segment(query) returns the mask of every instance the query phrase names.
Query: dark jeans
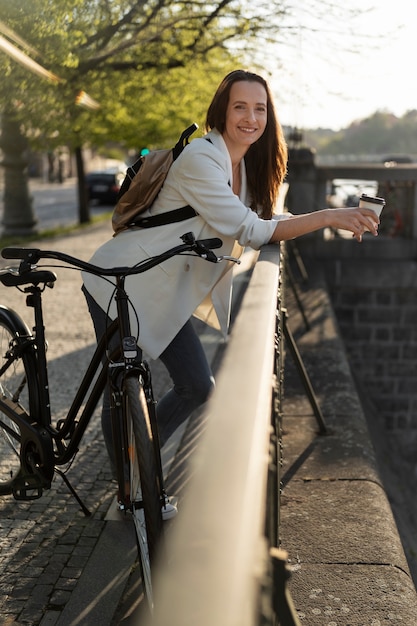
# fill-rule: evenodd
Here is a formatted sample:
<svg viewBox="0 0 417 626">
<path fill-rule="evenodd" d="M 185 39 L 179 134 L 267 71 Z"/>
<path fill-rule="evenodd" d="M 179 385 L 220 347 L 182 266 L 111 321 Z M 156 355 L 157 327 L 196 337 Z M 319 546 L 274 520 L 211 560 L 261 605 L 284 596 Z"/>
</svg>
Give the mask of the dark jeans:
<svg viewBox="0 0 417 626">
<path fill-rule="evenodd" d="M 186 420 L 194 410 L 205 402 L 214 386 L 214 380 L 201 343 L 190 319 L 183 327 L 165 350 L 159 357 L 167 369 L 174 385 L 160 400 L 157 405 L 157 417 L 161 446 L 166 442 L 182 422 Z M 107 316 L 83 286 L 83 290 L 94 325 L 97 340 L 102 336 L 109 322 Z M 113 455 L 109 390 L 106 388 L 103 398 L 102 419 L 102 428 L 108 452 L 112 461 Z M 113 342 L 119 341 L 116 336 Z"/>
</svg>

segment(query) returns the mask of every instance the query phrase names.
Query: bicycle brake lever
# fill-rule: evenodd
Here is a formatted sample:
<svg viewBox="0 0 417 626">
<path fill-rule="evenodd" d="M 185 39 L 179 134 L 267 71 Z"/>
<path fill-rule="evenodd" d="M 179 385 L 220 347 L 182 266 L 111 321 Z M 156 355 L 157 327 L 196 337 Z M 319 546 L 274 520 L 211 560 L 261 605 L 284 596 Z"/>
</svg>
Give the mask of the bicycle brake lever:
<svg viewBox="0 0 417 626">
<path fill-rule="evenodd" d="M 19 274 L 24 274 L 24 273 L 32 271 L 34 269 L 36 269 L 37 265 L 30 262 L 31 261 L 26 260 L 22 260 L 19 266 L 18 271 Z"/>
<path fill-rule="evenodd" d="M 195 241 L 193 248 L 195 251 L 201 258 L 210 262 L 217 263 L 218 261 L 218 257 L 213 253 L 211 249 L 207 248 L 206 246 L 202 244 L 198 241 Z"/>
<path fill-rule="evenodd" d="M 205 260 L 206 260 L 213 263 L 218 263 L 219 261 L 219 257 L 217 257 L 211 250 L 207 250 L 199 254 L 199 256 Z"/>
</svg>

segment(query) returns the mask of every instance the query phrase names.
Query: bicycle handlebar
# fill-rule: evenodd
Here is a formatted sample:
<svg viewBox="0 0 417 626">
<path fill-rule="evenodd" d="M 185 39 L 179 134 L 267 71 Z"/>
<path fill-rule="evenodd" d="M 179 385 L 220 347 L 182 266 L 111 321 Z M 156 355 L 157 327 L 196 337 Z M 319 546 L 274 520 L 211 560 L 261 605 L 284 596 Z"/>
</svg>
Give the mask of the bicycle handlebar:
<svg viewBox="0 0 417 626">
<path fill-rule="evenodd" d="M 211 250 L 219 248 L 223 245 L 222 239 L 216 238 L 196 240 L 194 234 L 190 232 L 185 234 L 181 238 L 183 243 L 156 256 L 144 260 L 135 266 L 104 268 L 94 265 L 58 251 L 42 250 L 34 248 L 18 248 L 10 247 L 4 248 L 1 252 L 1 256 L 6 259 L 21 259 L 19 273 L 23 273 L 32 269 L 38 263 L 40 259 L 54 259 L 74 266 L 80 269 L 99 276 L 125 276 L 144 272 L 172 257 L 187 252 L 192 252 L 204 259 L 216 263 L 221 261 L 223 257 L 217 257 Z M 239 261 L 229 257 L 224 258 L 237 262 Z"/>
<path fill-rule="evenodd" d="M 1 252 L 2 257 L 6 259 L 27 259 L 27 257 L 33 255 L 34 258 L 40 251 L 39 249 L 19 248 L 4 248 Z"/>
</svg>

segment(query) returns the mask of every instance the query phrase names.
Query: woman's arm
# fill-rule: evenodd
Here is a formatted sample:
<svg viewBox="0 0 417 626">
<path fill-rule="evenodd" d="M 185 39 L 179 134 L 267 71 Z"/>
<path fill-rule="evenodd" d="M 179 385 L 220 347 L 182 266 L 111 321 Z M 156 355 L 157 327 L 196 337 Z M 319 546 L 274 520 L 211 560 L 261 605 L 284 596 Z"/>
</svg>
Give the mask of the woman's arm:
<svg viewBox="0 0 417 626">
<path fill-rule="evenodd" d="M 379 220 L 375 212 L 369 209 L 349 208 L 339 208 L 337 209 L 325 209 L 310 213 L 290 216 L 289 219 L 279 220 L 270 241 L 272 243 L 295 238 L 323 228 L 329 227 L 351 231 L 356 239 L 360 242 L 365 231 L 369 231 L 377 237 Z"/>
</svg>

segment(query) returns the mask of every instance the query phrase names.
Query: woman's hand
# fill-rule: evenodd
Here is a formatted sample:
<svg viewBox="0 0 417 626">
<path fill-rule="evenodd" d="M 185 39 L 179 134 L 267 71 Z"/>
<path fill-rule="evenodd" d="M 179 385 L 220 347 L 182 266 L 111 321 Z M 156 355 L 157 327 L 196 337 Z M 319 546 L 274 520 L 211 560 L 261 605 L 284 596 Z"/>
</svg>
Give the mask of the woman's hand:
<svg viewBox="0 0 417 626">
<path fill-rule="evenodd" d="M 377 237 L 378 231 L 379 219 L 375 212 L 370 209 L 356 207 L 352 208 L 345 208 L 325 209 L 309 213 L 289 216 L 288 219 L 283 219 L 278 221 L 271 239 L 271 243 L 295 238 L 315 231 L 327 227 L 346 230 L 352 232 L 352 234 L 360 243 L 364 232 L 368 231 Z"/>
<path fill-rule="evenodd" d="M 378 236 L 378 226 L 380 222 L 379 218 L 373 210 L 356 207 L 354 208 L 349 208 L 327 209 L 330 214 L 330 226 L 337 229 L 341 229 L 351 231 L 353 236 L 360 242 L 362 241 L 362 237 L 365 232 L 370 231 L 374 236 Z"/>
</svg>

